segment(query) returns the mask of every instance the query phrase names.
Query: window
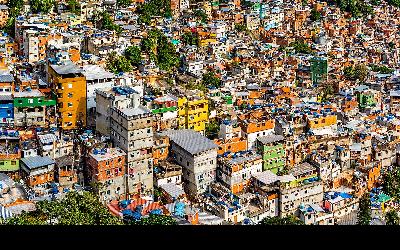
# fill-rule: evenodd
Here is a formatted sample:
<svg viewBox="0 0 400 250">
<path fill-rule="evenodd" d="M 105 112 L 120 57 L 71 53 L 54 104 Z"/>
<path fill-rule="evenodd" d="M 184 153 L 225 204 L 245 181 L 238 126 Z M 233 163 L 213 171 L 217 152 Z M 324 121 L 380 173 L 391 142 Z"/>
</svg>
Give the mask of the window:
<svg viewBox="0 0 400 250">
<path fill-rule="evenodd" d="M 18 100 L 18 103 L 21 104 L 24 102 L 22 100 Z"/>
<path fill-rule="evenodd" d="M 74 105 L 72 103 L 68 103 L 68 107 L 72 107 Z"/>
<path fill-rule="evenodd" d="M 69 83 L 68 86 L 68 88 L 72 88 L 72 83 Z"/>
<path fill-rule="evenodd" d="M 73 97 L 73 94 L 72 93 L 68 93 L 68 97 L 71 98 Z"/>
<path fill-rule="evenodd" d="M 28 103 L 32 104 L 33 103 L 33 99 L 28 99 Z"/>
<path fill-rule="evenodd" d="M 72 117 L 74 115 L 72 113 L 68 113 L 68 117 Z"/>
</svg>

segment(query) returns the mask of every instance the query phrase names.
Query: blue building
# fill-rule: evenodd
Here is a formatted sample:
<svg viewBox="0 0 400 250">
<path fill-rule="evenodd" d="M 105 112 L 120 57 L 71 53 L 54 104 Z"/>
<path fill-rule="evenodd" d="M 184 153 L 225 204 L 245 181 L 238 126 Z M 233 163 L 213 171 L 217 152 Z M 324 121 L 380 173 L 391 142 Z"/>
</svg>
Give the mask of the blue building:
<svg viewBox="0 0 400 250">
<path fill-rule="evenodd" d="M 11 94 L 7 95 L 0 95 L 0 125 L 2 126 L 10 124 L 13 124 L 14 120 L 14 110 L 13 99 L 11 95 Z"/>
</svg>

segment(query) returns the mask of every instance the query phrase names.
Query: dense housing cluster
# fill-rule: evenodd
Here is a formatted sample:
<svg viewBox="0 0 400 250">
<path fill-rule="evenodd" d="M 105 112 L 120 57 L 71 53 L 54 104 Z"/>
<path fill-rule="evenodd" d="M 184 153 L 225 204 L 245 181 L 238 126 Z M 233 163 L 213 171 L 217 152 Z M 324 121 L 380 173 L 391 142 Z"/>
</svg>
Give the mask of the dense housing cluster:
<svg viewBox="0 0 400 250">
<path fill-rule="evenodd" d="M 400 177 L 398 170 L 400 151 L 400 11 L 398 1 L 238 0 L 0 0 L 0 26 L 3 30 L 0 37 L 0 219 L 18 218 L 22 211 L 35 211 L 44 200 L 62 203 L 68 193 L 89 191 L 97 195 L 104 207 L 115 217 L 133 224 L 151 224 L 153 218 L 167 218 L 178 224 L 315 224 L 322 225 L 345 224 L 398 224 Z"/>
</svg>

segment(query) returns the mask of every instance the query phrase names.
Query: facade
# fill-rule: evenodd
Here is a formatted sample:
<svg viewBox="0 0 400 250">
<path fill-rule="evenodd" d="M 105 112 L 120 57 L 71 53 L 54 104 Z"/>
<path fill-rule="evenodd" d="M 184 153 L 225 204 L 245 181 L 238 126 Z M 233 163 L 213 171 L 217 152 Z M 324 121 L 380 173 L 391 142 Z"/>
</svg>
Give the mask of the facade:
<svg viewBox="0 0 400 250">
<path fill-rule="evenodd" d="M 168 136 L 170 139 L 171 146 L 170 151 L 175 161 L 183 167 L 182 172 L 184 184 L 184 190 L 188 195 L 195 196 L 206 191 L 211 183 L 216 180 L 217 156 L 217 150 L 218 146 L 210 140 L 194 130 L 185 129 L 183 130 L 171 130 L 163 132 L 162 134 Z"/>
<path fill-rule="evenodd" d="M 234 194 L 240 193 L 249 186 L 251 176 L 254 174 L 262 171 L 262 163 L 263 161 L 261 155 L 251 152 L 241 154 L 236 154 L 218 159 L 217 176 L 217 180 L 230 190 Z"/>
<path fill-rule="evenodd" d="M 111 122 L 111 111 L 114 107 L 119 109 L 132 107 L 138 105 L 140 100 L 140 96 L 136 91 L 129 87 L 112 87 L 114 88 L 97 89 L 95 90 L 96 94 L 96 131 L 105 136 L 110 136 Z"/>
<path fill-rule="evenodd" d="M 19 132 L 15 130 L 11 130 L 2 130 L 0 137 L 0 172 L 6 174 L 10 177 L 14 179 L 14 178 L 19 177 L 20 163 L 21 155 L 21 151 L 19 147 L 20 137 Z"/>
<path fill-rule="evenodd" d="M 50 158 L 46 156 L 45 157 L 39 156 L 35 156 L 33 157 L 21 158 L 20 175 L 25 180 L 26 184 L 32 188 L 45 188 L 49 186 L 54 180 L 54 175 L 55 161 Z"/>
<path fill-rule="evenodd" d="M 284 169 L 286 165 L 286 144 L 283 136 L 279 135 L 271 135 L 269 136 L 261 137 L 257 138 L 257 146 L 258 152 L 262 153 L 263 159 L 263 170 L 269 170 L 275 174 Z"/>
<path fill-rule="evenodd" d="M 14 98 L 14 115 L 15 113 L 14 122 L 15 126 L 20 127 L 39 126 L 44 127 L 49 125 L 46 122 L 48 116 L 47 115 L 50 111 L 46 109 L 55 109 L 56 103 L 56 99 L 46 99 L 44 94 L 38 90 L 30 90 L 32 91 L 16 92 L 13 94 Z"/>
<path fill-rule="evenodd" d="M 127 170 L 128 178 L 126 190 L 127 194 L 133 194 L 152 195 L 153 191 L 153 162 L 152 149 L 154 141 L 153 136 L 153 119 L 151 111 L 140 105 L 129 108 L 125 108 L 119 109 L 115 107 L 111 109 L 111 138 L 115 145 L 123 150 L 127 155 Z"/>
<path fill-rule="evenodd" d="M 52 84 L 57 94 L 57 108 L 58 124 L 65 130 L 75 129 L 79 127 L 86 126 L 86 117 L 87 105 L 86 101 L 87 89 L 86 79 L 81 70 L 71 62 L 61 65 L 50 65 L 48 69 L 48 82 Z"/>
<path fill-rule="evenodd" d="M 118 148 L 104 148 L 100 149 L 94 148 L 89 154 L 87 162 L 88 169 L 87 170 L 87 176 L 88 180 L 96 186 L 96 190 L 99 195 L 101 200 L 106 203 L 112 200 L 118 200 L 126 195 L 126 179 L 125 175 L 126 163 L 126 153 L 122 149 Z"/>
<path fill-rule="evenodd" d="M 178 113 L 177 124 L 179 129 L 192 129 L 198 132 L 204 133 L 205 129 L 205 125 L 208 120 L 208 100 L 198 96 L 190 96 L 186 97 L 178 98 Z"/>
</svg>

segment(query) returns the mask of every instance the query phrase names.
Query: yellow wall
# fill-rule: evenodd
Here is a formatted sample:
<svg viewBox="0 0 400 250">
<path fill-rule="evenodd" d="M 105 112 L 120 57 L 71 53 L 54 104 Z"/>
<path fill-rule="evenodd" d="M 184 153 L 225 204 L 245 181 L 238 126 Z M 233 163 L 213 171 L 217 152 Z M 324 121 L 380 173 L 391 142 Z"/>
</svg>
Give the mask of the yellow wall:
<svg viewBox="0 0 400 250">
<path fill-rule="evenodd" d="M 308 121 L 309 125 L 309 126 L 311 129 L 315 129 L 322 128 L 326 126 L 330 126 L 336 124 L 337 122 L 337 116 L 335 115 L 331 115 L 329 116 L 317 118 L 314 118 Z"/>
<path fill-rule="evenodd" d="M 86 126 L 86 80 L 84 76 L 80 77 L 70 78 L 63 78 L 60 76 L 49 67 L 49 73 L 50 73 L 53 85 L 56 90 L 57 98 L 57 111 L 60 115 L 59 119 L 59 123 L 62 128 L 66 130 L 71 129 L 77 129 L 77 121 L 80 120 L 83 122 L 83 126 Z M 68 103 L 72 103 L 72 107 L 68 107 Z M 66 126 L 69 122 L 73 123 L 69 126 Z M 70 88 L 69 84 L 73 84 Z M 73 96 L 69 96 L 70 93 Z"/>
<path fill-rule="evenodd" d="M 208 122 L 208 100 L 204 99 L 199 100 L 189 101 L 185 98 L 179 98 L 178 101 L 178 127 L 181 128 L 192 129 L 196 131 L 201 132 L 205 130 L 205 123 Z"/>
</svg>

